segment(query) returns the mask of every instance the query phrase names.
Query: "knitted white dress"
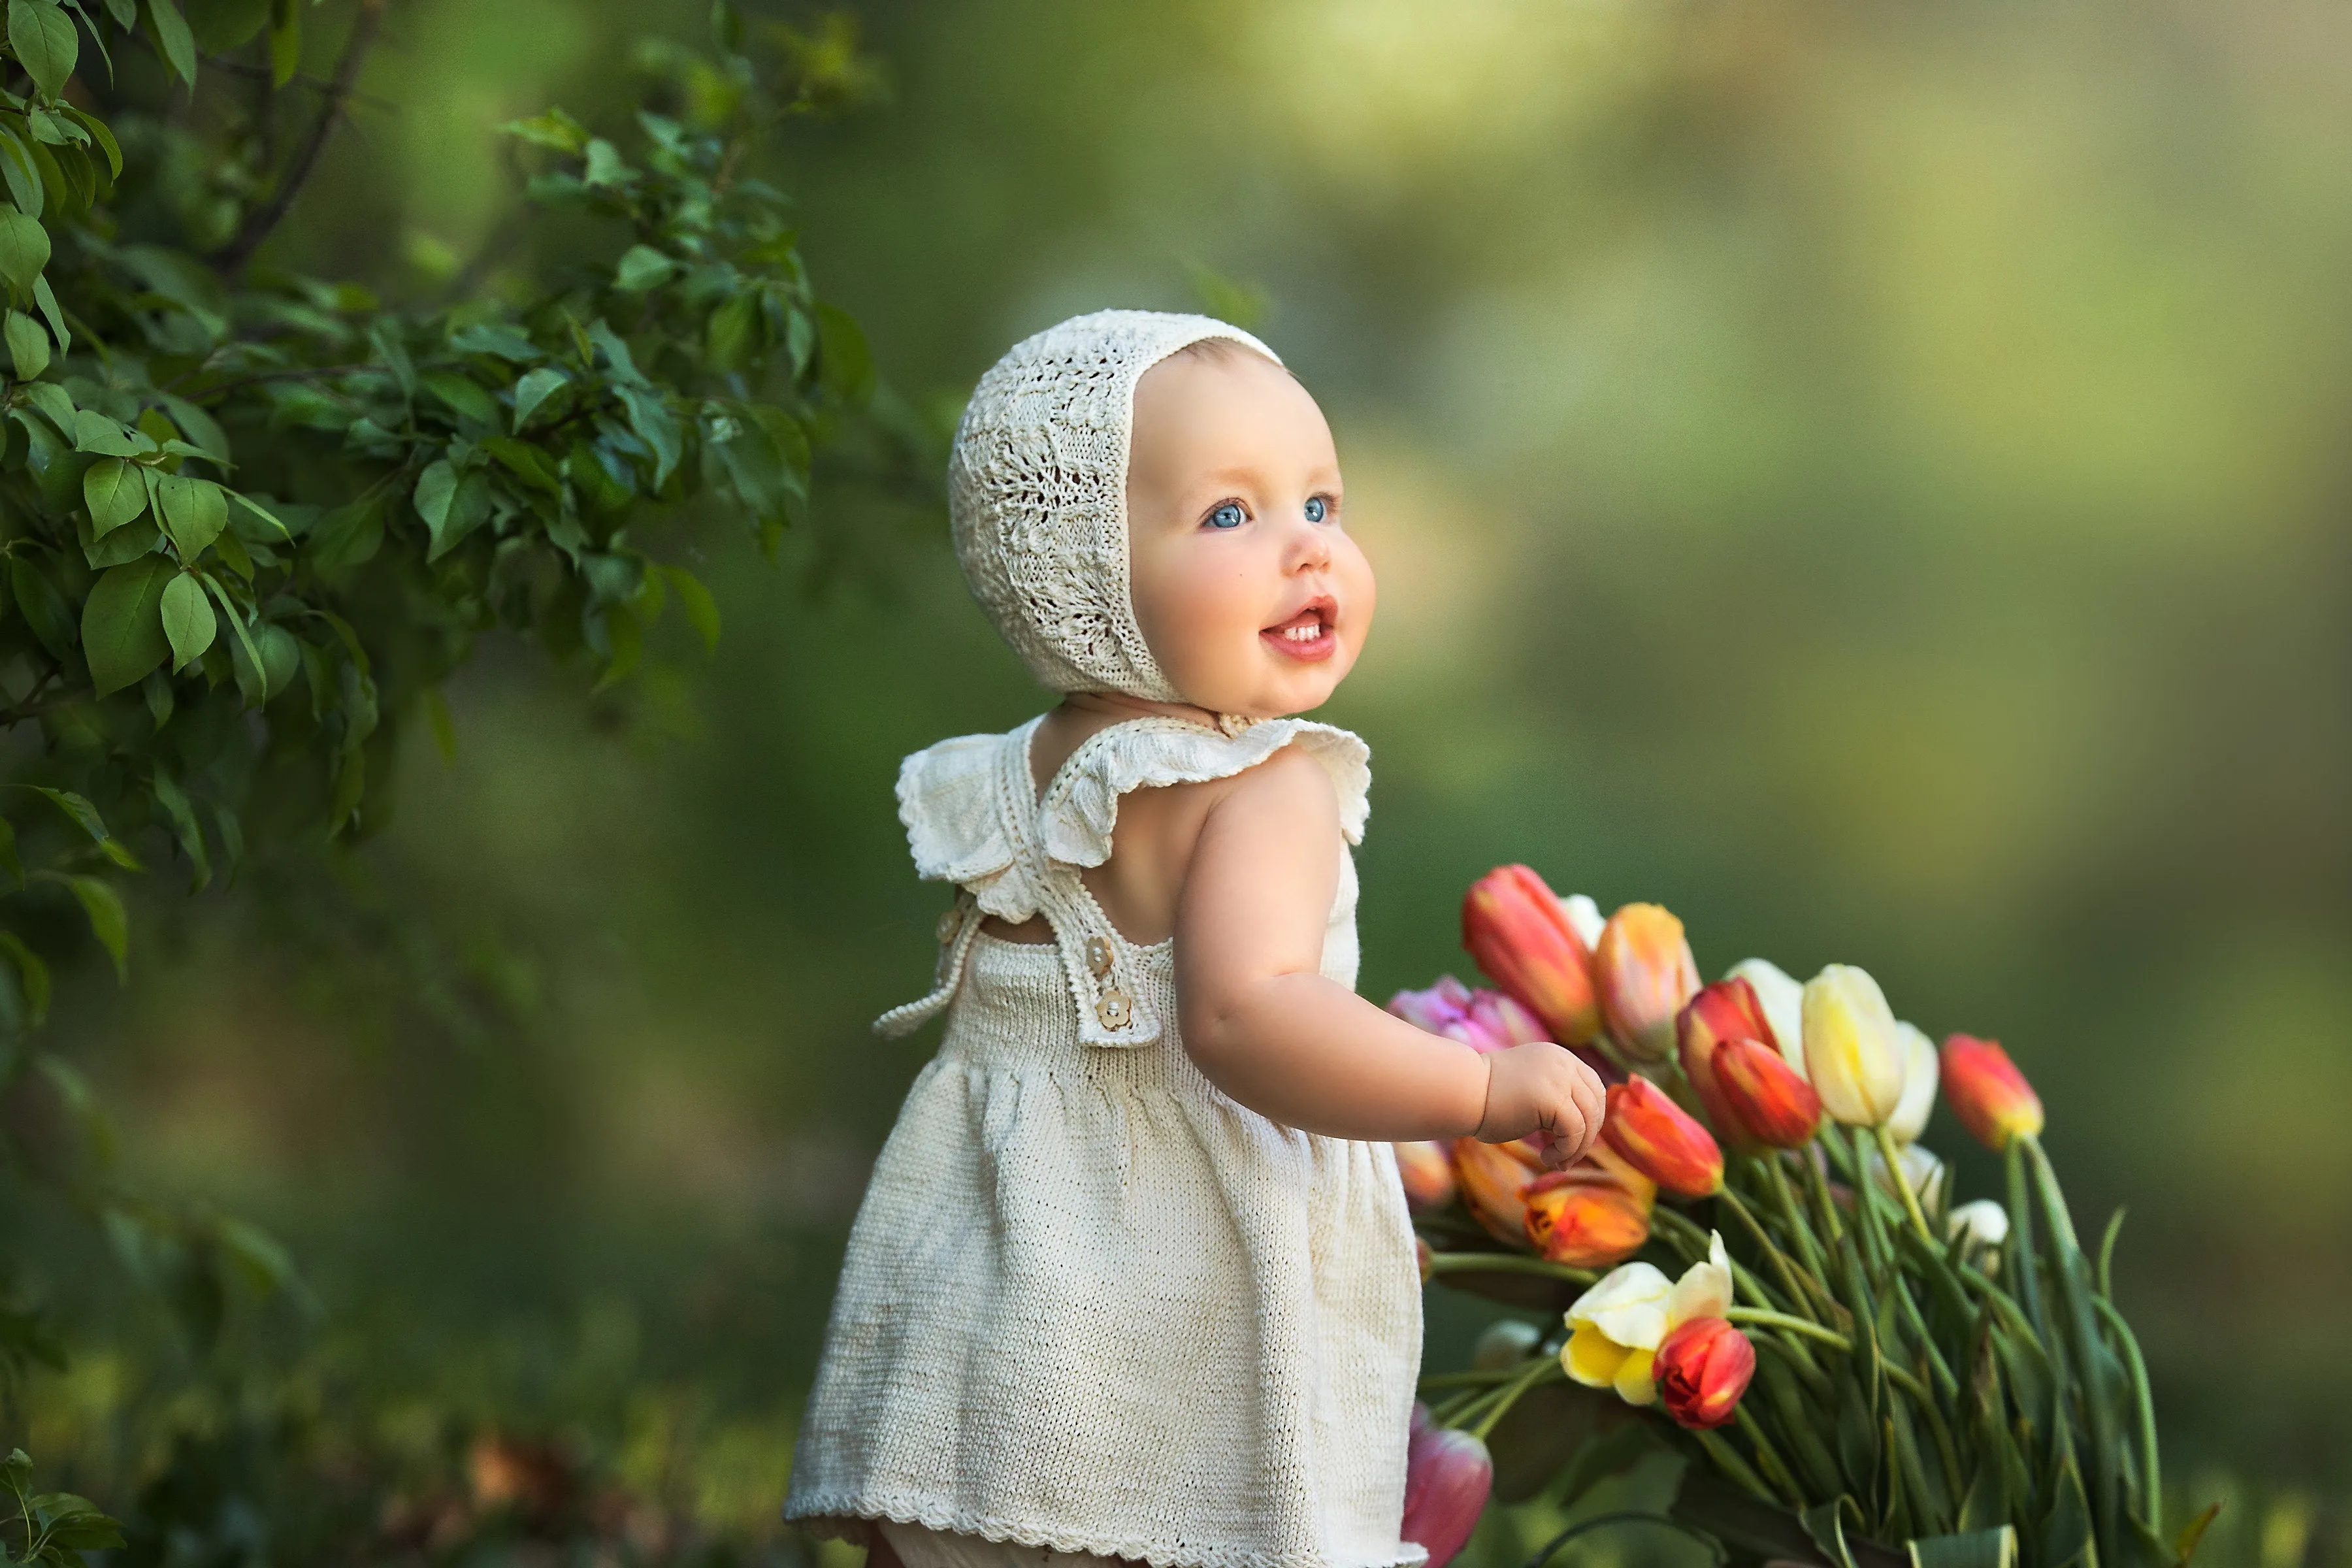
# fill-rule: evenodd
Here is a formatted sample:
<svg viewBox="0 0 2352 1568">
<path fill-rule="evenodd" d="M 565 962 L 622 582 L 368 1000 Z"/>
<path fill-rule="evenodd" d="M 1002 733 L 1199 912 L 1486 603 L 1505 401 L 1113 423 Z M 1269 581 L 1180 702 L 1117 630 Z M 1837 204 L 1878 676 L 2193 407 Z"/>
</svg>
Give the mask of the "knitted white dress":
<svg viewBox="0 0 2352 1568">
<path fill-rule="evenodd" d="M 1366 748 L 1349 732 L 1293 719 L 1261 722 L 1233 734 L 1169 718 L 1118 723 L 1084 742 L 1037 799 L 1028 758 L 1035 720 L 1008 733 L 943 741 L 903 763 L 898 795 L 919 874 L 961 889 L 942 926 L 939 986 L 876 1026 L 895 1035 L 946 1008 L 944 1042 L 912 1086 L 859 1208 L 798 1446 L 784 1516 L 838 1529 L 844 1520 L 888 1520 L 1056 1551 L 1138 1558 L 1164 1568 L 1379 1568 L 1425 1562 L 1425 1552 L 1398 1537 L 1422 1324 L 1414 1247 L 1391 1146 L 1303 1133 L 1243 1107 L 1206 1081 L 1177 1040 L 1171 941 L 1143 948 L 1120 938 L 1077 876 L 1108 858 L 1118 799 L 1128 790 L 1231 776 L 1297 742 L 1331 773 L 1349 843 L 1360 840 L 1369 780 Z M 1326 936 L 1321 973 L 1352 986 L 1357 963 L 1352 861 L 1344 867 Z M 1021 945 L 979 932 L 982 914 L 1017 922 L 1043 914 L 1056 941 Z"/>
</svg>

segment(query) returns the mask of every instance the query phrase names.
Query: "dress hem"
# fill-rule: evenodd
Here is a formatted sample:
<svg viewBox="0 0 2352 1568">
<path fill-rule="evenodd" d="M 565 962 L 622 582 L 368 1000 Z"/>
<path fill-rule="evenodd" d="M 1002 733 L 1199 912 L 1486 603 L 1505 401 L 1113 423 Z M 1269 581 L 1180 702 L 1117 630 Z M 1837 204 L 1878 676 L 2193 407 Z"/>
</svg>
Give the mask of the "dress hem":
<svg viewBox="0 0 2352 1568">
<path fill-rule="evenodd" d="M 847 1493 L 821 1493 L 786 1502 L 783 1520 L 825 1537 L 856 1541 L 864 1533 L 857 1526 L 882 1521 L 1054 1551 L 1141 1560 L 1154 1568 L 1421 1568 L 1429 1559 L 1425 1548 L 1401 1541 L 1401 1553 L 1339 1561 L 1316 1553 L 1272 1553 L 1241 1548 L 1200 1548 L 1084 1534 L 1012 1523 L 911 1499 L 885 1500 Z"/>
</svg>

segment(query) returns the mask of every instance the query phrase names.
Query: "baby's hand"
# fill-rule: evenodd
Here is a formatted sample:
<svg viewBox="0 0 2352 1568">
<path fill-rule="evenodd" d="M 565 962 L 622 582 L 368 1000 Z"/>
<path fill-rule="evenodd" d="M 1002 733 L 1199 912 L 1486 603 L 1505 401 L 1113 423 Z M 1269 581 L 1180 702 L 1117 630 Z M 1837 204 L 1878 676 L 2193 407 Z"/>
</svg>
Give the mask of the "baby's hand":
<svg viewBox="0 0 2352 1568">
<path fill-rule="evenodd" d="M 1564 1169 L 1583 1156 L 1601 1131 L 1605 1111 L 1605 1090 L 1597 1072 L 1568 1050 L 1552 1043 L 1533 1041 L 1486 1056 L 1488 1076 L 1484 1117 L 1474 1136 L 1486 1142 L 1503 1142 L 1533 1134 L 1541 1146 L 1545 1163 L 1554 1169 Z"/>
</svg>

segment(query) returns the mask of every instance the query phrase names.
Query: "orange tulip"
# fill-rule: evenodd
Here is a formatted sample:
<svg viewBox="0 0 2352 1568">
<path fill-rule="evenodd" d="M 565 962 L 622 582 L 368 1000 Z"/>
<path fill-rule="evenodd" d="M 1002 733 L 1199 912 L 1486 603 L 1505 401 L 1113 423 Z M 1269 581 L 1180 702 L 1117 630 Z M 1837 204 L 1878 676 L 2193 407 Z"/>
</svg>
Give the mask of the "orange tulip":
<svg viewBox="0 0 2352 1568">
<path fill-rule="evenodd" d="M 1540 1164 L 1516 1145 L 1488 1144 L 1468 1137 L 1454 1140 L 1450 1152 L 1458 1189 L 1468 1210 L 1488 1233 L 1511 1247 L 1524 1247 L 1528 1241 L 1527 1207 L 1523 1190 L 1537 1173 Z"/>
<path fill-rule="evenodd" d="M 1730 1422 L 1756 1368 L 1756 1352 L 1745 1335 L 1719 1316 L 1694 1318 L 1670 1331 L 1659 1344 L 1651 1366 L 1663 1407 L 1679 1425 L 1690 1428 L 1714 1428 Z"/>
<path fill-rule="evenodd" d="M 1720 1147 L 1708 1131 L 1647 1079 L 1636 1074 L 1624 1083 L 1609 1086 L 1602 1139 L 1624 1159 L 1667 1191 L 1687 1198 L 1706 1197 L 1721 1189 L 1725 1162 Z"/>
<path fill-rule="evenodd" d="M 1622 1053 L 1636 1063 L 1663 1061 L 1675 1047 L 1677 1015 L 1700 989 L 1695 963 L 1680 921 L 1660 905 L 1636 903 L 1622 907 L 1608 921 L 1593 956 L 1592 974 L 1607 1031 Z"/>
<path fill-rule="evenodd" d="M 1969 1132 L 1995 1152 L 2003 1151 L 2017 1135 L 2038 1136 L 2044 1125 L 2044 1111 L 2037 1095 L 1998 1042 L 1954 1033 L 1944 1043 L 1941 1078 L 1944 1097 Z"/>
<path fill-rule="evenodd" d="M 1724 1041 L 1739 1038 L 1776 1044 L 1774 1032 L 1757 993 L 1748 980 L 1735 975 L 1701 988 L 1675 1016 L 1679 1059 L 1718 1136 L 1735 1144 L 1741 1143 L 1745 1131 L 1718 1089 L 1714 1056 Z"/>
<path fill-rule="evenodd" d="M 1648 1238 L 1650 1206 L 1638 1193 L 1581 1161 L 1576 1167 L 1538 1177 L 1526 1188 L 1525 1236 L 1547 1259 L 1576 1267 L 1599 1268 L 1612 1267 L 1636 1253 Z"/>
<path fill-rule="evenodd" d="M 1524 865 L 1506 865 L 1479 879 L 1465 894 L 1463 909 L 1463 944 L 1485 973 L 1541 1020 L 1557 1043 L 1573 1047 L 1593 1040 L 1601 1027 L 1590 953 L 1576 933 L 1559 900 L 1533 870 Z"/>
<path fill-rule="evenodd" d="M 1454 1199 L 1456 1184 L 1453 1167 L 1444 1144 L 1433 1141 L 1401 1142 L 1393 1145 L 1401 1178 L 1410 1210 L 1417 1215 L 1443 1208 Z"/>
<path fill-rule="evenodd" d="M 1822 1116 L 1820 1097 L 1779 1051 L 1755 1039 L 1732 1039 L 1717 1047 L 1713 1061 L 1715 1084 L 1732 1121 L 1757 1142 L 1785 1149 L 1801 1148 L 1813 1138 Z"/>
</svg>

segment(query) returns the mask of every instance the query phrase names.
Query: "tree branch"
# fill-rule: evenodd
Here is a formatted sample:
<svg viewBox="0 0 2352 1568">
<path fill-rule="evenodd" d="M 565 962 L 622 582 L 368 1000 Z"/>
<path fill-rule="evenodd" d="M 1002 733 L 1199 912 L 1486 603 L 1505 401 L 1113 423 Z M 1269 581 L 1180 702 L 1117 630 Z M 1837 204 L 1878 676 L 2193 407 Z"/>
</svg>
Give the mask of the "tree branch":
<svg viewBox="0 0 2352 1568">
<path fill-rule="evenodd" d="M 248 215 L 234 239 L 211 259 L 215 269 L 226 277 L 237 274 L 288 212 L 311 172 L 353 89 L 359 70 L 379 31 L 387 0 L 360 0 L 359 11 L 318 114 L 298 150 L 276 194 L 264 207 Z"/>
</svg>

